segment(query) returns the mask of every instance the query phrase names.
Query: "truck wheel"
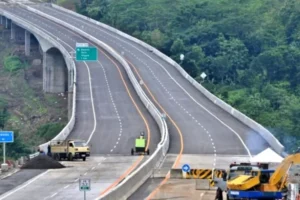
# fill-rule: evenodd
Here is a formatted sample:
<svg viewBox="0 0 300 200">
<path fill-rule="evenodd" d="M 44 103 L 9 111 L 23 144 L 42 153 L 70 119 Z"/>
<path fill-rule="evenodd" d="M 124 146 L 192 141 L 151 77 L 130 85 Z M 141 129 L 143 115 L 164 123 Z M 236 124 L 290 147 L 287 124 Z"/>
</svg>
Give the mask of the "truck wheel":
<svg viewBox="0 0 300 200">
<path fill-rule="evenodd" d="M 131 151 L 131 155 L 134 155 L 134 151 L 132 147 Z"/>
<path fill-rule="evenodd" d="M 82 161 L 86 161 L 86 157 L 81 158 L 84 160 Z"/>
<path fill-rule="evenodd" d="M 73 158 L 72 154 L 69 154 L 68 157 L 68 161 L 72 161 L 73 159 Z"/>
<path fill-rule="evenodd" d="M 60 158 L 59 154 L 54 154 L 54 158 L 57 162 L 58 160 L 59 162 Z"/>
</svg>

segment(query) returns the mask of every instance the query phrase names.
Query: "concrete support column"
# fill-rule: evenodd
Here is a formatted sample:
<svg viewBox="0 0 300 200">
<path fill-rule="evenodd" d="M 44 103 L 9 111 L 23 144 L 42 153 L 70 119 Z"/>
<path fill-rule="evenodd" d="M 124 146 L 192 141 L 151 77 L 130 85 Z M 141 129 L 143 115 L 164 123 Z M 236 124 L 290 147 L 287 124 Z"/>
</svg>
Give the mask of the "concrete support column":
<svg viewBox="0 0 300 200">
<path fill-rule="evenodd" d="M 61 93 L 67 91 L 68 82 L 67 71 L 66 65 L 64 59 L 59 52 L 54 50 L 51 50 L 43 54 L 43 89 L 45 92 L 54 93 Z"/>
<path fill-rule="evenodd" d="M 16 38 L 16 26 L 11 20 L 11 40 L 15 40 Z"/>
<path fill-rule="evenodd" d="M 7 30 L 9 27 L 9 19 L 6 18 L 6 26 L 5 26 Z"/>
<path fill-rule="evenodd" d="M 31 33 L 26 30 L 25 31 L 25 54 L 26 56 L 30 56 L 30 50 L 31 46 L 30 37 Z"/>
</svg>

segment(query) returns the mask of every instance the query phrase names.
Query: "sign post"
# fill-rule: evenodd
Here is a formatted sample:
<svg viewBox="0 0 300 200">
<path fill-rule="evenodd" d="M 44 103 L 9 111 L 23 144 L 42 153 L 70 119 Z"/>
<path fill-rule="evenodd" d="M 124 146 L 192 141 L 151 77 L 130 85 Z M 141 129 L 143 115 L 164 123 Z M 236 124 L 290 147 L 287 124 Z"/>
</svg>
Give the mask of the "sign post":
<svg viewBox="0 0 300 200">
<path fill-rule="evenodd" d="M 14 141 L 14 132 L 10 131 L 0 131 L 0 143 L 3 143 L 3 164 L 1 166 L 1 170 L 5 171 L 7 170 L 6 157 L 6 143 L 13 143 Z"/>
<path fill-rule="evenodd" d="M 90 191 L 91 189 L 91 180 L 89 179 L 79 179 L 79 189 L 80 191 L 84 191 L 84 200 L 86 200 L 86 191 Z"/>
</svg>

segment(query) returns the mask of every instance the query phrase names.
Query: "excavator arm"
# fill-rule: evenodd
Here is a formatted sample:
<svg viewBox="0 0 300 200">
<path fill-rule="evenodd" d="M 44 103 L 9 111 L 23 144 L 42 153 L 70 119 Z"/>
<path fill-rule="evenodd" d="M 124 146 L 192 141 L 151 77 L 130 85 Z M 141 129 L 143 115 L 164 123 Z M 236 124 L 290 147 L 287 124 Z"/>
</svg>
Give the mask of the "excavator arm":
<svg viewBox="0 0 300 200">
<path fill-rule="evenodd" d="M 298 152 L 298 153 L 290 155 L 284 159 L 281 163 L 277 168 L 272 176 L 270 177 L 269 184 L 273 186 L 277 186 L 278 188 L 282 188 L 282 185 L 285 184 L 287 177 L 287 173 L 292 165 L 296 164 L 300 164 L 300 152 Z"/>
</svg>

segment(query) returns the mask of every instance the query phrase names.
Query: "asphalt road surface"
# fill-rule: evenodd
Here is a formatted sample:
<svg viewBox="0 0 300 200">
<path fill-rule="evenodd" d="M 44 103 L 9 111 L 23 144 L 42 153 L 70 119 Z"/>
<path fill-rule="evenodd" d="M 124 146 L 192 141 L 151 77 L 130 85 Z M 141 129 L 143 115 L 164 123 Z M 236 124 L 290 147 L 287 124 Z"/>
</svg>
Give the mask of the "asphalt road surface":
<svg viewBox="0 0 300 200">
<path fill-rule="evenodd" d="M 99 53 L 97 62 L 76 62 L 76 68 L 77 72 L 76 123 L 74 129 L 68 138 L 82 139 L 90 142 L 92 156 L 99 154 L 122 155 L 130 155 L 130 151 L 134 144 L 134 139 L 143 131 L 148 135 L 146 124 L 149 128 L 150 132 L 150 148 L 150 152 L 154 151 L 160 139 L 160 134 L 157 125 L 144 106 L 135 92 L 122 66 L 106 53 L 102 49 L 98 49 Z M 70 52 L 74 50 L 76 42 L 83 42 L 90 43 L 85 39 L 80 37 L 65 28 L 43 18 L 37 15 L 17 7 L 9 7 L 5 9 L 19 17 L 30 22 L 40 29 L 46 32 L 55 38 Z M 97 196 L 101 190 L 103 190 L 119 178 L 119 176 L 131 166 L 136 157 L 125 157 L 122 161 L 122 157 L 109 159 L 116 159 L 108 163 L 105 168 L 101 168 L 102 173 L 114 173 L 113 166 L 110 166 L 113 162 L 115 167 L 122 166 L 122 170 L 118 170 L 106 183 L 99 181 L 100 176 L 94 181 L 96 182 Z M 40 171 L 23 170 L 3 180 L 3 184 L 7 184 L 0 193 L 6 192 L 27 181 L 42 172 Z M 52 197 L 53 194 L 49 194 L 45 191 L 51 183 L 46 182 L 37 190 L 41 192 L 35 194 L 38 200 L 48 194 L 50 199 L 57 195 L 57 198 L 65 199 L 63 194 L 58 193 Z M 20 199 L 32 195 L 31 189 L 36 190 L 36 188 L 26 186 L 26 190 L 22 189 L 9 197 L 13 199 Z M 74 172 L 67 172 L 74 178 L 79 175 Z M 70 187 L 67 191 L 74 193 L 75 189 Z M 54 171 L 49 174 L 58 177 L 62 174 L 57 175 Z M 36 177 L 39 183 L 44 181 L 40 177 Z M 54 188 L 53 191 L 58 190 L 58 188 Z M 67 186 L 65 182 L 63 187 Z"/>
<path fill-rule="evenodd" d="M 88 62 L 84 63 L 80 62 L 76 62 L 77 74 L 77 91 L 76 126 L 68 138 L 82 139 L 90 142 L 92 149 L 92 154 L 122 154 L 129 155 L 131 149 L 134 145 L 135 138 L 139 136 L 140 132 L 143 131 L 147 134 L 146 123 L 150 130 L 150 151 L 153 152 L 157 145 L 160 139 L 160 134 L 157 125 L 144 106 L 135 92 L 122 66 L 101 49 L 99 49 L 98 62 Z M 39 28 L 59 39 L 62 45 L 69 51 L 74 51 L 76 42 L 83 43 L 90 43 L 85 39 L 78 36 L 67 29 L 40 16 L 18 7 L 6 8 L 6 10 L 34 24 Z M 146 120 L 144 121 L 138 111 L 136 105 Z M 91 78 L 91 85 L 89 81 Z"/>
<path fill-rule="evenodd" d="M 232 154 L 236 155 L 247 154 L 245 146 L 250 150 L 251 154 L 257 154 L 269 146 L 264 139 L 257 133 L 252 130 L 215 105 L 183 78 L 175 68 L 144 48 L 118 35 L 78 17 L 63 12 L 56 9 L 41 5 L 35 7 L 35 8 L 81 29 L 93 36 L 113 47 L 116 51 L 120 53 L 124 52 L 124 56 L 136 67 L 143 80 L 158 101 L 179 127 L 183 136 L 184 154 Z M 169 153 L 178 153 L 181 147 L 179 134 L 173 125 L 169 122 L 171 140 Z M 238 135 L 243 141 L 242 143 Z"/>
<path fill-rule="evenodd" d="M 59 169 L 44 170 L 42 174 L 37 170 L 27 170 L 21 171 L 13 175 L 8 179 L 4 179 L 0 181 L 0 200 L 18 200 L 22 199 L 43 200 L 48 200 L 52 199 L 59 200 L 79 200 L 83 199 L 83 192 L 79 190 L 79 179 L 91 179 L 91 190 L 86 192 L 86 196 L 88 200 L 96 199 L 100 194 L 102 192 L 117 180 L 139 157 L 125 156 L 113 156 L 109 157 L 105 157 L 92 157 L 86 162 L 81 161 L 67 162 L 62 162 L 67 168 Z M 25 176 L 29 181 L 22 183 L 18 182 L 19 180 L 25 179 L 20 176 Z M 29 177 L 33 177 L 33 174 L 35 177 L 29 180 Z M 14 186 L 10 188 L 10 183 Z M 40 174 L 36 176 L 38 171 Z M 18 183 L 18 187 L 14 187 Z"/>
</svg>

